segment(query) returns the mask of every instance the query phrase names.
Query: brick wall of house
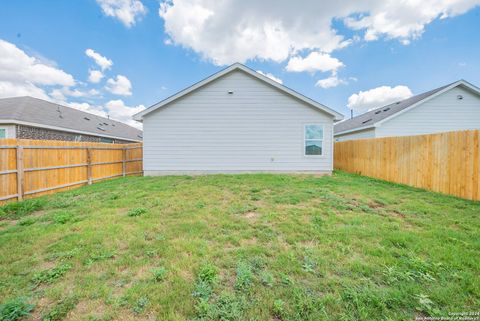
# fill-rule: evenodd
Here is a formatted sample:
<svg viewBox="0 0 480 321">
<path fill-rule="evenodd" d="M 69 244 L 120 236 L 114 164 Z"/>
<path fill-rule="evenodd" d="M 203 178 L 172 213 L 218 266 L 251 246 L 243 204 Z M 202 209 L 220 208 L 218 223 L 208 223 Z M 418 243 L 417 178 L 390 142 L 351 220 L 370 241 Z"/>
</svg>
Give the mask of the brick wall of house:
<svg viewBox="0 0 480 321">
<path fill-rule="evenodd" d="M 131 141 L 127 141 L 118 139 L 103 138 L 98 136 L 70 133 L 68 132 L 53 130 L 44 128 L 34 127 L 22 125 L 16 125 L 16 137 L 20 139 L 27 139 L 50 140 L 72 141 L 89 142 L 109 142 L 122 144 L 125 143 L 131 143 Z"/>
</svg>

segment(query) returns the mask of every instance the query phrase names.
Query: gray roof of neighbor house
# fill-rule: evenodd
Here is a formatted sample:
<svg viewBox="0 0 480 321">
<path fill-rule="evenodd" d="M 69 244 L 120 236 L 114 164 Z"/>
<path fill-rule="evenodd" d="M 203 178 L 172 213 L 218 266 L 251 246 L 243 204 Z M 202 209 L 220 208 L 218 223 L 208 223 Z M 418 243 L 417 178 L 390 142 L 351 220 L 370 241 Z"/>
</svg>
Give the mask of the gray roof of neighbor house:
<svg viewBox="0 0 480 321">
<path fill-rule="evenodd" d="M 437 93 L 458 82 L 456 82 L 435 89 L 409 98 L 402 101 L 397 102 L 375 109 L 369 111 L 365 113 L 335 124 L 334 129 L 334 133 L 340 133 L 346 131 L 351 131 L 357 129 L 372 127 L 376 123 L 397 113 Z"/>
<path fill-rule="evenodd" d="M 0 122 L 27 123 L 33 126 L 42 127 L 96 136 L 115 138 L 132 141 L 142 141 L 142 131 L 123 123 L 72 108 L 31 97 L 25 96 L 0 99 Z"/>
</svg>

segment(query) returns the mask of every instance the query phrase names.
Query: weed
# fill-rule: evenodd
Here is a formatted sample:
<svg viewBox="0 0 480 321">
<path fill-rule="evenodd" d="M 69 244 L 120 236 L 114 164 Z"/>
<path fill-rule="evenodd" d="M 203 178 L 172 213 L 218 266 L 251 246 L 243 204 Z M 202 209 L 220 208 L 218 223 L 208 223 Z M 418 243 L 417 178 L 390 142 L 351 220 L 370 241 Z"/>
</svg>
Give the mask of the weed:
<svg viewBox="0 0 480 321">
<path fill-rule="evenodd" d="M 45 314 L 42 318 L 43 321 L 59 321 L 64 319 L 70 311 L 74 309 L 78 302 L 78 299 L 75 297 L 69 297 L 64 299 L 63 299 L 57 303 L 55 305 L 49 312 Z"/>
<path fill-rule="evenodd" d="M 5 303 L 0 305 L 0 320 L 5 321 L 12 321 L 19 320 L 30 315 L 30 312 L 34 309 L 35 305 L 29 304 L 25 298 L 16 298 Z"/>
<path fill-rule="evenodd" d="M 315 271 L 316 263 L 312 258 L 308 256 L 304 256 L 303 262 L 302 265 L 302 269 L 306 272 L 310 273 L 314 273 Z"/>
<path fill-rule="evenodd" d="M 149 302 L 148 298 L 144 297 L 140 297 L 135 303 L 132 309 L 135 314 L 139 314 L 143 313 L 145 309 Z"/>
<path fill-rule="evenodd" d="M 435 307 L 435 304 L 428 296 L 423 294 L 418 294 L 420 295 L 415 295 L 415 299 L 417 299 L 418 305 L 416 306 L 416 310 L 426 313 L 429 315 L 437 315 L 441 312 Z"/>
<path fill-rule="evenodd" d="M 25 216 L 39 210 L 43 209 L 45 202 L 43 199 L 29 199 L 22 201 L 9 203 L 5 205 L 0 207 L 0 218 L 2 217 L 6 218 L 15 219 Z"/>
<path fill-rule="evenodd" d="M 280 276 L 281 282 L 281 284 L 285 286 L 289 286 L 293 284 L 293 282 L 289 276 L 285 274 L 281 274 Z"/>
<path fill-rule="evenodd" d="M 248 290 L 250 287 L 253 281 L 253 275 L 251 266 L 247 263 L 245 262 L 241 262 L 237 265 L 236 274 L 235 289 L 241 291 Z"/>
<path fill-rule="evenodd" d="M 51 283 L 66 274 L 72 267 L 72 265 L 68 264 L 63 264 L 56 267 L 42 271 L 34 275 L 32 282 L 33 282 L 35 286 L 37 286 L 43 283 Z"/>
<path fill-rule="evenodd" d="M 166 277 L 167 271 L 164 267 L 160 267 L 153 270 L 152 271 L 154 281 L 157 282 L 163 281 Z"/>
<path fill-rule="evenodd" d="M 89 257 L 84 263 L 87 267 L 91 266 L 92 264 L 96 262 L 110 259 L 115 257 L 115 254 L 112 252 L 105 252 L 103 253 L 95 254 Z"/>
<path fill-rule="evenodd" d="M 29 226 L 35 223 L 37 221 L 34 219 L 30 218 L 26 218 L 19 221 L 18 225 L 23 226 Z"/>
<path fill-rule="evenodd" d="M 147 213 L 147 209 L 145 208 L 133 208 L 128 211 L 127 216 L 131 217 L 135 217 L 143 215 L 143 214 Z"/>
<path fill-rule="evenodd" d="M 193 297 L 197 298 L 201 300 L 208 300 L 213 292 L 213 286 L 217 276 L 217 272 L 214 266 L 210 264 L 204 264 L 200 269 L 197 276 L 197 280 L 195 286 L 194 292 L 192 293 Z"/>
<path fill-rule="evenodd" d="M 318 215 L 316 215 L 312 217 L 312 223 L 317 230 L 320 230 L 324 224 L 322 217 Z"/>
<path fill-rule="evenodd" d="M 65 224 L 70 221 L 73 217 L 73 214 L 69 212 L 60 212 L 53 217 L 53 221 L 57 224 Z"/>
<path fill-rule="evenodd" d="M 278 318 L 283 319 L 286 313 L 285 309 L 285 305 L 284 301 L 280 299 L 276 299 L 273 304 L 273 315 L 277 317 Z"/>
<path fill-rule="evenodd" d="M 266 271 L 262 271 L 259 276 L 261 282 L 264 286 L 271 287 L 274 285 L 274 278 L 272 274 Z"/>
</svg>

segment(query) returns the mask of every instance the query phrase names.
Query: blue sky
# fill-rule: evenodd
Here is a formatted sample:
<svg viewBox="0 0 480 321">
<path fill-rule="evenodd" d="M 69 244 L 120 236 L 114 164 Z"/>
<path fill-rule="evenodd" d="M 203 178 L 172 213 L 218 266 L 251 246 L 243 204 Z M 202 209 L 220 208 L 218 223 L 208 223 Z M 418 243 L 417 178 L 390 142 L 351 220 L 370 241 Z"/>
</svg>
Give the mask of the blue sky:
<svg viewBox="0 0 480 321">
<path fill-rule="evenodd" d="M 290 1 L 220 1 L 218 6 L 206 0 L 190 0 L 162 2 L 154 0 L 108 0 L 42 1 L 26 0 L 22 1 L 3 1 L 0 7 L 0 37 L 3 47 L 0 59 L 0 97 L 30 94 L 96 113 L 109 113 L 114 118 L 128 122 L 131 114 L 151 105 L 236 61 L 279 78 L 287 86 L 347 115 L 351 106 L 357 114 L 377 105 L 404 98 L 462 78 L 480 87 L 480 2 L 468 0 L 451 1 L 450 5 L 438 0 L 419 1 L 406 8 L 395 2 L 381 1 L 356 8 L 353 0 L 340 4 L 307 0 L 302 7 Z M 103 67 L 86 55 L 87 48 L 113 62 L 111 66 Z M 100 71 L 104 76 L 97 84 L 89 81 L 89 70 Z M 324 87 L 315 84 L 321 79 L 330 79 Z M 39 69 L 35 65 L 47 66 L 46 71 L 35 74 Z M 23 55 L 23 65 L 15 63 L 22 51 Z M 266 11 L 268 3 L 275 4 L 275 9 Z M 118 75 L 125 77 L 128 83 L 119 80 Z"/>
</svg>

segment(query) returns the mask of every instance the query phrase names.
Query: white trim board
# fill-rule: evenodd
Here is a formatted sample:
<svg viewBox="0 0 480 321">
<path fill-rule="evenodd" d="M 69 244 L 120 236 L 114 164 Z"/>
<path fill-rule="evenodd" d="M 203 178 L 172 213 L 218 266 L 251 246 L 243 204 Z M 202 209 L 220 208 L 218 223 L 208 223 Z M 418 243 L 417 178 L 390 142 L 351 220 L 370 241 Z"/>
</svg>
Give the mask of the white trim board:
<svg viewBox="0 0 480 321">
<path fill-rule="evenodd" d="M 265 82 L 274 87 L 302 101 L 307 104 L 316 108 L 334 117 L 334 120 L 342 120 L 344 116 L 336 111 L 305 96 L 261 74 L 239 63 L 236 63 L 212 75 L 177 93 L 167 98 L 137 114 L 133 115 L 133 120 L 142 121 L 143 117 L 156 110 L 190 93 L 235 70 L 240 70 L 260 80 Z"/>
</svg>

